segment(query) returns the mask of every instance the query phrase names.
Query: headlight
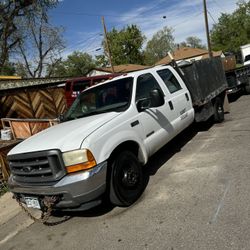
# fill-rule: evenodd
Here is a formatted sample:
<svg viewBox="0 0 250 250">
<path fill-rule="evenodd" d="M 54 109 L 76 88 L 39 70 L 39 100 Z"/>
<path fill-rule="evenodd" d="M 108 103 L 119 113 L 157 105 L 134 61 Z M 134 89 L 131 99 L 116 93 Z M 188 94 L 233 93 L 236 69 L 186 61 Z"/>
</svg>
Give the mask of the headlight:
<svg viewBox="0 0 250 250">
<path fill-rule="evenodd" d="M 96 164 L 96 162 L 92 154 L 89 150 L 85 149 L 79 149 L 81 150 L 77 150 L 66 152 L 62 154 L 65 166 L 68 173 L 71 173 L 83 170 L 89 169 L 95 166 Z"/>
</svg>

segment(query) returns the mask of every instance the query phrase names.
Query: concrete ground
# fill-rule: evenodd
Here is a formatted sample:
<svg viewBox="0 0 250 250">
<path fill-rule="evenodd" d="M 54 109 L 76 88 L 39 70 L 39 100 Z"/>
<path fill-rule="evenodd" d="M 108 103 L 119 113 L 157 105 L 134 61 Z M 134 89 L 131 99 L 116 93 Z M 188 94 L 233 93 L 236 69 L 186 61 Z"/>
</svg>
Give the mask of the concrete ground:
<svg viewBox="0 0 250 250">
<path fill-rule="evenodd" d="M 50 227 L 37 223 L 30 224 L 26 215 L 18 210 L 15 203 L 5 204 L 5 210 L 15 210 L 14 215 L 7 219 L 7 215 L 2 216 L 2 198 L 0 202 L 0 249 L 10 250 L 32 249 L 168 249 L 250 249 L 250 180 L 250 96 L 241 96 L 238 100 L 230 104 L 231 112 L 226 115 L 225 123 L 213 125 L 204 125 L 197 127 L 191 127 L 158 152 L 151 160 L 146 168 L 149 178 L 147 188 L 138 202 L 129 208 L 114 208 L 106 209 L 102 207 L 86 212 L 69 214 L 71 219 Z M 56 217 L 51 220 L 62 220 L 62 217 Z M 27 223 L 18 229 L 19 223 Z"/>
</svg>

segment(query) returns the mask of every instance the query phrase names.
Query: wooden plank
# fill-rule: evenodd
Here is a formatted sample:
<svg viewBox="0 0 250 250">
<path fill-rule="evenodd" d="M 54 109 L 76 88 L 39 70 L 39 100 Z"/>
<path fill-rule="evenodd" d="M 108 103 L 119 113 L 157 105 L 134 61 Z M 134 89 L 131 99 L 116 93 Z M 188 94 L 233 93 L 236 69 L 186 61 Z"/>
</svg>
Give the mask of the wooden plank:
<svg viewBox="0 0 250 250">
<path fill-rule="evenodd" d="M 45 129 L 58 123 L 58 121 L 54 119 L 18 119 L 4 118 L 3 117 L 2 122 L 5 128 L 7 127 L 7 126 L 11 128 L 13 135 L 14 139 L 25 139 Z M 6 122 L 8 122 L 8 124 L 6 127 Z"/>
<path fill-rule="evenodd" d="M 17 92 L 10 93 L 0 97 L 0 117 L 14 118 L 46 118 L 53 119 L 57 117 L 66 111 L 66 102 L 64 92 L 64 88 L 49 88 L 45 89 L 31 89 L 21 90 L 21 89 Z"/>
<path fill-rule="evenodd" d="M 7 160 L 7 155 L 10 150 L 19 143 L 21 142 L 20 140 L 4 141 L 0 140 L 0 180 L 7 181 L 10 175 L 10 171 L 9 166 Z"/>
</svg>

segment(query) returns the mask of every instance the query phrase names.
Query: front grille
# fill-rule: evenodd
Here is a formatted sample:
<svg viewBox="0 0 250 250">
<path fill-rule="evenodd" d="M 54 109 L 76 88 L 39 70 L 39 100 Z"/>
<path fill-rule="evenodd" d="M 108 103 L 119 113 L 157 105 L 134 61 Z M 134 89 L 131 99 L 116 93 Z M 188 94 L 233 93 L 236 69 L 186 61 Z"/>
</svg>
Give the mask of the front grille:
<svg viewBox="0 0 250 250">
<path fill-rule="evenodd" d="M 41 184 L 42 183 L 46 184 L 49 182 L 53 182 L 57 181 L 62 178 L 65 174 L 65 170 L 63 161 L 59 150 L 52 150 L 48 151 L 44 151 L 32 153 L 13 155 L 8 156 L 9 163 L 11 172 L 15 180 L 19 182 L 32 183 L 37 183 Z"/>
</svg>

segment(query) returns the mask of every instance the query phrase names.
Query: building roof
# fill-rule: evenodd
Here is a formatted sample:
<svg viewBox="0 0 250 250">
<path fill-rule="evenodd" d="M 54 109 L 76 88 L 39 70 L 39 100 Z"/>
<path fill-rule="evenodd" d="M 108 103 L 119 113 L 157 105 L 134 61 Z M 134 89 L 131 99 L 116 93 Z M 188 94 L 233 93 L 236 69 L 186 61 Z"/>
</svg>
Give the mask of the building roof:
<svg viewBox="0 0 250 250">
<path fill-rule="evenodd" d="M 208 56 L 208 50 L 196 48 L 186 47 L 182 47 L 180 48 L 175 50 L 172 55 L 176 61 L 188 59 L 195 57 L 202 56 L 202 58 L 207 58 Z M 169 64 L 171 61 L 170 57 L 168 56 L 165 57 L 156 63 L 156 65 L 165 64 Z M 213 52 L 213 56 L 220 56 L 222 53 L 222 51 L 217 51 L 219 52 Z"/>
<path fill-rule="evenodd" d="M 224 53 L 221 51 L 214 51 L 212 52 L 213 56 L 214 57 L 218 57 L 222 55 Z M 209 57 L 209 54 L 208 53 L 204 55 L 203 54 L 202 59 L 205 59 Z"/>
<path fill-rule="evenodd" d="M 114 66 L 114 69 L 115 73 L 125 73 L 141 70 L 149 68 L 149 66 L 146 66 L 134 64 L 122 64 L 124 65 L 120 65 Z M 105 72 L 112 73 L 112 68 L 110 67 L 103 67 L 101 68 L 95 68 L 94 70 Z"/>
<path fill-rule="evenodd" d="M 16 79 L 0 80 L 0 91 L 9 90 L 20 88 L 25 88 L 29 87 L 45 85 L 50 86 L 59 85 L 57 84 L 65 83 L 68 78 L 63 77 L 65 78 L 43 78 L 25 79 Z"/>
</svg>

